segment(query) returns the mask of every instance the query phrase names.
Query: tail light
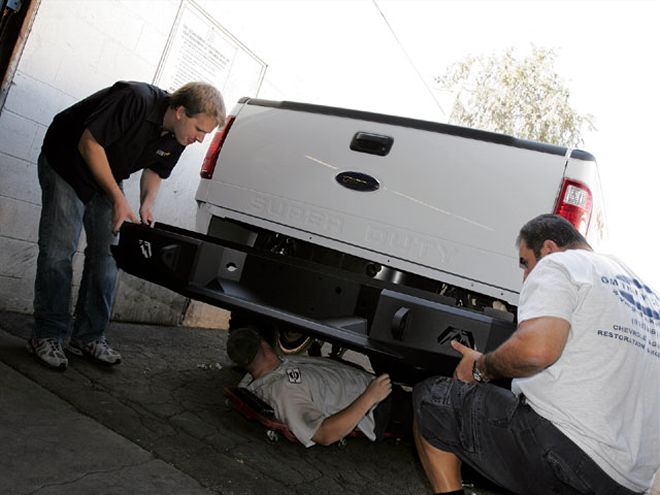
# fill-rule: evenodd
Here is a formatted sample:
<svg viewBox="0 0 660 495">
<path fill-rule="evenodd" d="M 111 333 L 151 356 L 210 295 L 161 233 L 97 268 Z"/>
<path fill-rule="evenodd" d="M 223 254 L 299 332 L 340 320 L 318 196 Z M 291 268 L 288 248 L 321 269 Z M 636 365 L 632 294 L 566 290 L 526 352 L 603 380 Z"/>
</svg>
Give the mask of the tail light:
<svg viewBox="0 0 660 495">
<path fill-rule="evenodd" d="M 205 179 L 211 179 L 213 175 L 216 166 L 219 153 L 223 145 L 232 124 L 235 119 L 235 116 L 229 114 L 222 128 L 217 132 L 213 138 L 205 156 L 200 172 L 200 176 Z"/>
<path fill-rule="evenodd" d="M 569 179 L 564 179 L 558 199 L 553 213 L 560 215 L 566 219 L 582 234 L 586 236 L 590 221 L 592 212 L 592 194 L 589 188 L 585 185 L 577 181 Z"/>
</svg>

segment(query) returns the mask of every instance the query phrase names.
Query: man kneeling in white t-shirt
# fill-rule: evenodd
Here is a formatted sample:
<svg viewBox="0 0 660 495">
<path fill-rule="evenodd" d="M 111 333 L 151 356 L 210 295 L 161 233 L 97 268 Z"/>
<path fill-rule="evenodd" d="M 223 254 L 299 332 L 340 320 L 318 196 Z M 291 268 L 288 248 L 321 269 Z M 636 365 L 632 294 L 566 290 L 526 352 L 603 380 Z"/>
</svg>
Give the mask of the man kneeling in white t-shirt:
<svg viewBox="0 0 660 495">
<path fill-rule="evenodd" d="M 298 440 L 307 448 L 316 444 L 330 445 L 342 439 L 357 428 L 371 441 L 381 440 L 394 421 L 398 426 L 405 422 L 405 415 L 409 416 L 409 424 L 413 421 L 409 395 L 402 400 L 392 400 L 393 387 L 389 376 L 385 373 L 377 377 L 361 369 L 329 358 L 301 356 L 288 356 L 280 358 L 258 332 L 250 328 L 240 328 L 230 332 L 227 343 L 227 352 L 232 361 L 247 370 L 248 374 L 239 385 L 245 387 L 273 408 L 276 418 L 286 424 Z M 405 394 L 399 387 L 394 388 L 396 394 Z"/>
<path fill-rule="evenodd" d="M 594 253 L 582 235 L 566 220 L 556 215 L 541 215 L 528 222 L 521 230 L 517 241 L 524 282 L 519 301 L 517 331 L 494 351 L 483 354 L 453 341 L 452 346 L 463 355 L 455 371 L 455 379 L 435 378 L 420 383 L 414 388 L 415 439 L 424 469 L 436 493 L 461 494 L 460 466 L 463 461 L 500 485 L 517 494 L 569 494 L 625 495 L 647 491 L 660 462 L 660 297 L 619 260 Z M 497 378 L 513 378 L 511 391 L 486 383 Z"/>
</svg>

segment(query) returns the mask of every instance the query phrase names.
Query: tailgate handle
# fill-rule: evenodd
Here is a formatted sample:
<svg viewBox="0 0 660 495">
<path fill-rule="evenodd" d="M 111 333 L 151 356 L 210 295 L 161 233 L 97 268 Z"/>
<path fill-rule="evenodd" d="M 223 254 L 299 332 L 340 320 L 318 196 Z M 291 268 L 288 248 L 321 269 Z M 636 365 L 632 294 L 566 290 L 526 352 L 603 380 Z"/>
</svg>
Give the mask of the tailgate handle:
<svg viewBox="0 0 660 495">
<path fill-rule="evenodd" d="M 390 151 L 394 141 L 392 137 L 364 132 L 358 132 L 354 135 L 350 145 L 350 149 L 356 151 L 381 156 L 386 156 Z"/>
</svg>

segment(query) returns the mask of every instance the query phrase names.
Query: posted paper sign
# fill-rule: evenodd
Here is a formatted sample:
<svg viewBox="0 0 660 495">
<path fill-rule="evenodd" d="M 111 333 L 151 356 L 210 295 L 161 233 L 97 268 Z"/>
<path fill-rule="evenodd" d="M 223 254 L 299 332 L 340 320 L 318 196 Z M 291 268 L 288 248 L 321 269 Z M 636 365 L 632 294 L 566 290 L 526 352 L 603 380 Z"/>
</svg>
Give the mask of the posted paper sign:
<svg viewBox="0 0 660 495">
<path fill-rule="evenodd" d="M 252 97 L 256 96 L 266 71 L 266 64 L 229 33 L 218 23 L 191 1 L 184 0 L 181 5 L 155 78 L 153 83 L 171 93 L 189 81 L 203 81 L 212 84 L 221 91 L 229 110 L 239 98 L 245 96 Z"/>
</svg>

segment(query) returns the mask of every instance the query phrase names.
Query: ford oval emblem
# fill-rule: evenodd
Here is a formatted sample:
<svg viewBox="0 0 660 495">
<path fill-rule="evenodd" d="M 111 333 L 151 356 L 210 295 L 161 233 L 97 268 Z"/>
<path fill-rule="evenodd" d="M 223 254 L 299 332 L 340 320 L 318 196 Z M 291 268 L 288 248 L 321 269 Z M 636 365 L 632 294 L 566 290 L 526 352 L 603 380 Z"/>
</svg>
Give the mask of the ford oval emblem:
<svg viewBox="0 0 660 495">
<path fill-rule="evenodd" d="M 373 177 L 363 173 L 357 172 L 352 172 L 343 172 L 338 174 L 335 178 L 338 183 L 344 187 L 358 191 L 375 191 L 379 189 L 380 185 L 379 181 Z"/>
</svg>

